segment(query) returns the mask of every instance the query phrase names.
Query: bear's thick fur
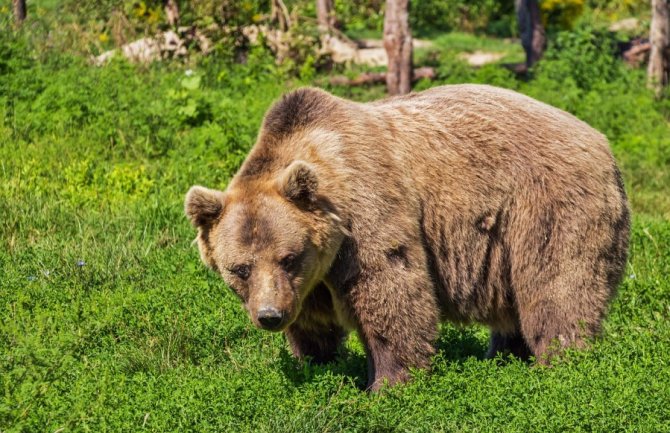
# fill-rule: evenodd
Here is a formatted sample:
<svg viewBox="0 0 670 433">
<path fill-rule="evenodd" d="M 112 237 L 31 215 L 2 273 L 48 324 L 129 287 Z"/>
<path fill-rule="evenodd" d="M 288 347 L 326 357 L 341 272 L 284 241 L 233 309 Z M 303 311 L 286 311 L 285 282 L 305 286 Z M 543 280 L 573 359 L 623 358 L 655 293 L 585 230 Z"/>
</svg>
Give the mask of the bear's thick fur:
<svg viewBox="0 0 670 433">
<path fill-rule="evenodd" d="M 428 366 L 440 320 L 485 323 L 492 331 L 489 355 L 505 352 L 544 361 L 556 348 L 581 346 L 596 334 L 625 267 L 629 234 L 629 210 L 622 180 L 605 137 L 574 116 L 512 91 L 482 85 L 452 85 L 365 104 L 343 100 L 318 89 L 306 88 L 287 94 L 268 111 L 255 146 L 224 193 L 196 186 L 186 196 L 186 212 L 197 229 L 202 260 L 221 275 L 242 301 L 257 327 L 284 331 L 295 355 L 325 361 L 331 360 L 349 329 L 358 331 L 368 355 L 370 389 L 408 379 L 408 368 Z"/>
</svg>

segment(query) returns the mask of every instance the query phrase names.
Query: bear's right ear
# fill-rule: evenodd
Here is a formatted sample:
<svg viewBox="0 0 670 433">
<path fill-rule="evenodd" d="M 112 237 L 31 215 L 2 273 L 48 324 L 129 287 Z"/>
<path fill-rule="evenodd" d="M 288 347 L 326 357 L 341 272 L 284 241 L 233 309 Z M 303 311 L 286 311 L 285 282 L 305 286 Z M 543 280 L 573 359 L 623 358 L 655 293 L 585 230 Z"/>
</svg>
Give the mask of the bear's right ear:
<svg viewBox="0 0 670 433">
<path fill-rule="evenodd" d="M 199 186 L 192 186 L 186 195 L 185 204 L 185 212 L 194 227 L 198 228 L 210 226 L 215 219 L 219 217 L 224 207 L 224 196 L 222 192 Z"/>
<path fill-rule="evenodd" d="M 311 165 L 304 161 L 300 160 L 296 160 L 288 166 L 280 176 L 277 182 L 280 191 L 283 196 L 289 200 L 295 203 L 305 204 L 314 202 L 316 198 L 318 187 L 318 179 L 314 169 Z"/>
</svg>

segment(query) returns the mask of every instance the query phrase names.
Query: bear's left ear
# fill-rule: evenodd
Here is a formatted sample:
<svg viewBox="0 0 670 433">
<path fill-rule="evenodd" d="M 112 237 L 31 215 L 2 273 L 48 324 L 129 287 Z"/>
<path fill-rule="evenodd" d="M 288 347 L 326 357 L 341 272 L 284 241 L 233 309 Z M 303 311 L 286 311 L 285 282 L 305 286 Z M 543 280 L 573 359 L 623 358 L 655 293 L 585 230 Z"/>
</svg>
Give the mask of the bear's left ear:
<svg viewBox="0 0 670 433">
<path fill-rule="evenodd" d="M 278 180 L 278 187 L 281 194 L 290 201 L 301 204 L 313 203 L 315 201 L 318 188 L 318 179 L 314 168 L 307 162 L 300 160 L 296 160 L 290 164 L 280 176 Z"/>
</svg>

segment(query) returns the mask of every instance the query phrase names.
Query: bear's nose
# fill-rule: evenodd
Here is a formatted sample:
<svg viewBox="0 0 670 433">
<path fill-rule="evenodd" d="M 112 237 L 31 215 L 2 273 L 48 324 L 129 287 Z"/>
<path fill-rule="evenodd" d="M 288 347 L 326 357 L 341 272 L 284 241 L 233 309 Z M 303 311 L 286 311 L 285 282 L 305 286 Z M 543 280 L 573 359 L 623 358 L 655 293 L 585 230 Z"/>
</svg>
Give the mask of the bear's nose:
<svg viewBox="0 0 670 433">
<path fill-rule="evenodd" d="M 281 312 L 276 309 L 272 307 L 264 307 L 259 310 L 258 315 L 258 320 L 262 327 L 269 330 L 273 330 L 279 328 L 282 322 L 283 316 Z"/>
</svg>

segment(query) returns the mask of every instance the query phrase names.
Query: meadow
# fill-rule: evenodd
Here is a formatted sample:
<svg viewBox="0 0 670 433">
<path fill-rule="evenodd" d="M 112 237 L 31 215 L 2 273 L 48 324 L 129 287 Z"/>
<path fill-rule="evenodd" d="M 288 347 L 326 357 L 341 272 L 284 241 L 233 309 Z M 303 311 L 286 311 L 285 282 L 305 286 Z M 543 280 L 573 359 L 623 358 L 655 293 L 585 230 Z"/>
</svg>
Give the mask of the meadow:
<svg viewBox="0 0 670 433">
<path fill-rule="evenodd" d="M 83 57 L 61 52 L 36 50 L 27 37 L 6 30 L 0 34 L 0 432 L 238 431 L 269 432 L 345 431 L 350 432 L 532 432 L 669 432 L 670 423 L 670 99 L 655 99 L 645 86 L 644 71 L 625 66 L 612 54 L 612 39 L 588 27 L 559 35 L 530 78 L 520 79 L 498 64 L 474 70 L 458 60 L 449 47 L 492 45 L 481 39 L 443 36 L 432 61 L 438 69 L 438 80 L 417 83 L 417 90 L 440 84 L 478 82 L 511 88 L 571 112 L 607 135 L 622 170 L 633 213 L 633 233 L 626 275 L 604 325 L 603 335 L 586 351 L 569 351 L 550 368 L 536 367 L 515 359 L 483 359 L 489 337 L 486 328 L 442 326 L 431 371 L 414 371 L 412 382 L 375 394 L 365 393 L 366 361 L 360 341 L 352 334 L 337 362 L 325 365 L 302 364 L 291 357 L 283 335 L 255 330 L 235 296 L 216 275 L 202 266 L 193 240 L 196 235 L 183 214 L 183 195 L 193 183 L 223 189 L 253 144 L 265 110 L 288 88 L 324 83 L 324 75 L 305 66 L 298 75 L 287 72 L 262 48 L 252 49 L 244 65 L 210 56 L 188 65 L 174 61 L 139 67 L 117 59 L 104 67 L 91 66 Z M 382 96 L 384 88 L 337 88 L 324 86 L 339 95 L 362 101 Z"/>
</svg>

